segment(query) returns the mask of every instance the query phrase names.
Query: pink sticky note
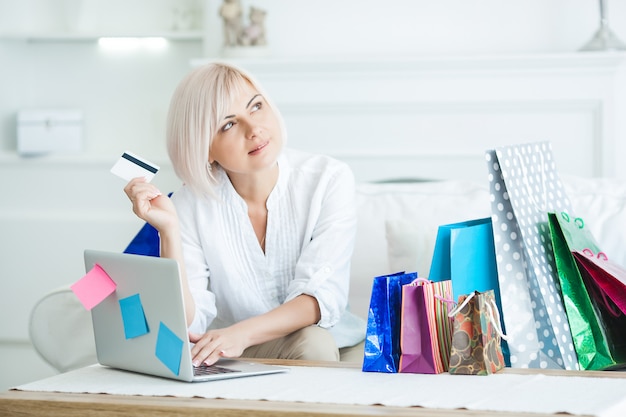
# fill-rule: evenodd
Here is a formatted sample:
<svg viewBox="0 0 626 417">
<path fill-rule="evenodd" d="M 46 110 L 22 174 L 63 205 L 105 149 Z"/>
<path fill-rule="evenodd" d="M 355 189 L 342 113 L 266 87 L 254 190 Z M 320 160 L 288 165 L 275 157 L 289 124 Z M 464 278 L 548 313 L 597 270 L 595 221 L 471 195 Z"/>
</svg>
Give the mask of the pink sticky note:
<svg viewBox="0 0 626 417">
<path fill-rule="evenodd" d="M 114 292 L 116 288 L 116 284 L 100 266 L 96 264 L 88 273 L 70 287 L 87 310 L 90 310 L 97 305 L 109 295 Z"/>
</svg>

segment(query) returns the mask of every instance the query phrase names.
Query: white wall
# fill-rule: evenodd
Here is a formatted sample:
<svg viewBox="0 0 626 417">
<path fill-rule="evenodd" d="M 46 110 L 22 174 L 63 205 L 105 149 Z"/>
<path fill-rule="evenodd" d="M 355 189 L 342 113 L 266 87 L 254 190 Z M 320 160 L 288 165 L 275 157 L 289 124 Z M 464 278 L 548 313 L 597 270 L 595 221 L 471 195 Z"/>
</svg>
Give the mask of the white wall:
<svg viewBox="0 0 626 417">
<path fill-rule="evenodd" d="M 82 249 L 88 247 L 121 251 L 139 226 L 121 190 L 123 184 L 107 172 L 116 157 L 128 148 L 165 166 L 156 181 L 165 190 L 174 190 L 178 184 L 167 163 L 163 141 L 163 119 L 172 90 L 195 58 L 215 58 L 220 54 L 221 34 L 216 12 L 219 0 L 206 0 L 204 13 L 206 41 L 177 41 L 161 52 L 140 51 L 113 55 L 100 49 L 94 41 L 28 41 L 21 37 L 0 38 L 0 264 L 0 389 L 54 372 L 49 368 L 37 369 L 39 362 L 28 344 L 27 324 L 30 308 L 41 295 L 57 286 L 74 282 L 83 274 Z M 307 66 L 319 66 L 308 75 L 324 73 L 331 66 L 362 70 L 371 75 L 379 66 L 387 69 L 400 59 L 410 61 L 409 71 L 446 81 L 438 72 L 441 66 L 462 65 L 484 65 L 485 60 L 465 57 L 486 56 L 498 65 L 532 61 L 537 57 L 573 53 L 589 39 L 598 25 L 597 0 L 319 0 L 245 0 L 245 6 L 253 4 L 268 10 L 267 26 L 271 52 L 270 71 L 262 75 L 272 82 L 289 67 L 307 73 Z M 593 69 L 596 78 L 579 90 L 566 94 L 569 85 L 561 84 L 553 91 L 562 99 L 574 97 L 582 107 L 561 107 L 563 126 L 581 123 L 573 134 L 610 140 L 613 159 L 625 152 L 626 130 L 615 114 L 598 123 L 594 106 L 607 104 L 617 114 L 626 108 L 626 83 L 617 68 Z M 84 110 L 84 151 L 78 154 L 22 158 L 16 155 L 16 112 L 26 108 L 78 108 Z M 169 11 L 175 0 L 113 1 L 84 0 L 71 27 L 91 33 L 119 33 L 128 22 L 128 32 L 159 33 L 170 29 Z M 0 0 L 0 35 L 67 30 L 63 6 L 81 4 L 75 0 Z M 474 109 L 465 101 L 453 107 L 458 97 L 495 97 L 502 92 L 489 79 L 490 68 L 482 66 L 480 89 L 456 79 L 459 90 L 447 91 L 445 109 Z M 351 98 L 352 103 L 365 103 L 368 118 L 376 117 L 376 102 L 391 101 L 383 85 Z M 626 41 L 626 1 L 609 1 L 610 23 L 619 37 Z M 287 123 L 311 122 L 301 112 L 308 104 L 276 91 L 283 102 L 297 105 L 286 110 Z M 428 141 L 406 142 L 407 152 L 428 152 Z M 481 154 L 485 143 L 464 142 L 463 152 Z M 424 111 L 424 103 L 436 102 L 437 92 L 432 85 L 424 102 L 409 109 Z M 536 71 L 527 70 L 516 73 L 538 89 Z M 440 129 L 429 118 L 429 132 L 436 134 L 449 128 L 449 119 L 441 119 Z M 550 64 L 541 69 L 541 74 L 567 74 L 568 68 L 551 69 Z M 351 123 L 361 123 L 358 110 L 351 115 Z M 335 152 L 332 139 L 322 151 Z M 582 65 L 576 76 L 593 72 Z M 522 56 L 522 61 L 507 60 L 501 56 Z M 609 132 L 586 132 L 599 126 Z M 249 64 L 262 69 L 264 60 Z M 317 94 L 318 106 L 328 99 Z M 356 92 L 359 87 L 353 84 L 346 91 Z M 25 368 L 25 376 L 19 376 L 17 368 Z M 346 72 L 332 82 L 340 83 Z M 301 124 L 293 130 L 306 132 Z M 23 357 L 31 359 L 16 367 Z M 557 158 L 569 158 L 564 151 Z"/>
<path fill-rule="evenodd" d="M 309 1 L 297 0 L 280 2 L 275 0 L 241 0 L 246 5 L 253 4 L 268 10 L 268 33 L 275 56 L 293 56 L 398 55 L 421 56 L 468 54 L 554 53 L 575 51 L 589 39 L 598 26 L 598 1 L 594 0 L 404 0 L 381 1 L 377 0 L 346 1 L 326 0 Z M 624 1 L 608 0 L 609 21 L 622 40 L 626 37 L 626 5 Z M 214 8 L 220 3 L 213 0 L 208 3 Z"/>
</svg>

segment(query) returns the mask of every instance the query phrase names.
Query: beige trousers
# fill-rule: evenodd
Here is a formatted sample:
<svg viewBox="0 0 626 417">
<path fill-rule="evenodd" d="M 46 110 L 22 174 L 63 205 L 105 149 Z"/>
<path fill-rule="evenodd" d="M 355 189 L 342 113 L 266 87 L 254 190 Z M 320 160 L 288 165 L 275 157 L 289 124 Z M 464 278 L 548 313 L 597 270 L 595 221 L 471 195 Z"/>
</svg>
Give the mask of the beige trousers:
<svg viewBox="0 0 626 417">
<path fill-rule="evenodd" d="M 255 358 L 280 359 L 292 359 L 316 361 L 329 361 L 362 362 L 364 342 L 351 347 L 338 349 L 332 336 L 329 331 L 317 326 L 309 326 L 283 337 L 262 344 L 249 347 L 243 352 L 242 357 Z"/>
</svg>

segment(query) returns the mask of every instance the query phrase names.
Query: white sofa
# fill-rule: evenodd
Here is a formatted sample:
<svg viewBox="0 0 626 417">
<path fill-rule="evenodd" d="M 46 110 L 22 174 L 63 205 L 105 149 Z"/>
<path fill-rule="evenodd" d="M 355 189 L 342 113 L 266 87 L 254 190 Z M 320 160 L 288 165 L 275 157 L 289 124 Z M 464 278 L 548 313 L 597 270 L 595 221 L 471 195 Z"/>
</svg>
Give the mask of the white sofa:
<svg viewBox="0 0 626 417">
<path fill-rule="evenodd" d="M 353 258 L 350 303 L 352 310 L 363 317 L 367 316 L 372 279 L 375 276 L 404 270 L 417 272 L 424 277 L 428 276 L 437 230 L 439 225 L 491 216 L 490 198 L 487 179 L 484 184 L 462 181 L 441 181 L 387 184 L 361 184 L 358 191 L 358 225 L 357 240 Z M 619 265 L 626 266 L 626 181 L 615 179 L 593 179 L 568 176 L 560 176 L 576 216 L 583 218 L 604 252 Z"/>
<path fill-rule="evenodd" d="M 464 181 L 433 181 L 423 182 L 359 184 L 357 194 L 358 216 L 358 231 L 352 265 L 350 305 L 354 312 L 366 319 L 373 277 L 402 270 L 415 271 L 425 278 L 428 274 L 438 225 L 491 216 L 490 200 L 487 181 L 483 184 Z M 67 287 L 44 296 L 35 307 L 31 316 L 30 333 L 34 346 L 44 359 L 61 372 L 96 362 L 90 317 Z M 626 226 L 626 181 L 611 179 L 593 179 L 562 177 L 563 182 L 577 216 L 582 217 L 607 255 L 621 265 L 626 265 L 626 253 L 623 236 Z"/>
</svg>

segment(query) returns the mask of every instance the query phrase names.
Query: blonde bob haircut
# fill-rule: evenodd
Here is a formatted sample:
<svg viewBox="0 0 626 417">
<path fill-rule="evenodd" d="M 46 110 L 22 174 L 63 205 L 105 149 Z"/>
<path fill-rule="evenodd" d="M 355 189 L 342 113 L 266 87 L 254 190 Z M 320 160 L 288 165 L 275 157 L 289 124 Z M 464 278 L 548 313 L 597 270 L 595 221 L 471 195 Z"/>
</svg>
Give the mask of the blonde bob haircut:
<svg viewBox="0 0 626 417">
<path fill-rule="evenodd" d="M 267 104 L 275 112 L 283 137 L 283 144 L 286 140 L 286 133 L 284 121 L 278 110 L 256 80 L 247 72 L 230 64 L 222 63 L 210 63 L 197 68 L 184 77 L 175 90 L 171 99 L 167 119 L 166 136 L 168 153 L 177 176 L 198 195 L 215 196 L 214 188 L 216 183 L 213 168 L 209 162 L 209 149 L 223 119 L 245 86 L 249 84 L 263 96 Z"/>
</svg>

